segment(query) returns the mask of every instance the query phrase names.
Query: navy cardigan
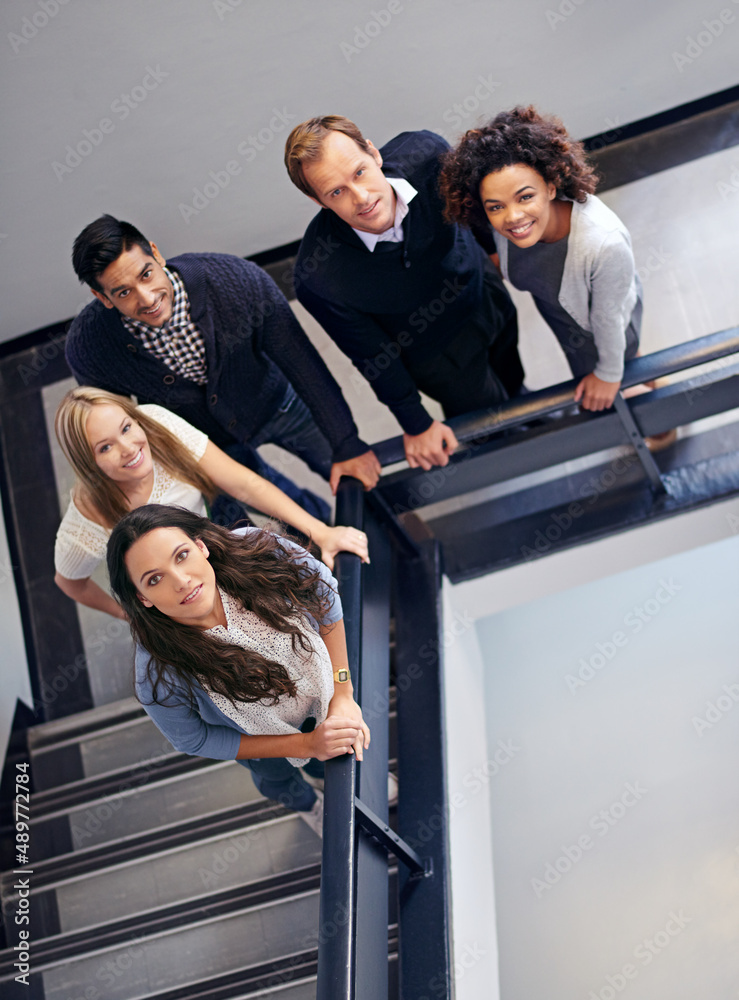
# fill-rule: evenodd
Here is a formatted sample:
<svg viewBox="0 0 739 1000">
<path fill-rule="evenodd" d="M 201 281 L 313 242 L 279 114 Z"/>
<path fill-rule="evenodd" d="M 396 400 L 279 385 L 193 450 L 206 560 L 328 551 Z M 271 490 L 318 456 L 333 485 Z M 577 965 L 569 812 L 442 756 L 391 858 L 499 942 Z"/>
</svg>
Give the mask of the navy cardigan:
<svg viewBox="0 0 739 1000">
<path fill-rule="evenodd" d="M 369 447 L 361 441 L 342 392 L 299 324 L 289 304 L 270 277 L 255 264 L 232 255 L 214 254 L 185 254 L 168 261 L 167 266 L 180 273 L 188 293 L 192 319 L 204 337 L 207 361 L 207 384 L 202 386 L 175 373 L 126 330 L 118 313 L 95 299 L 72 321 L 66 340 L 66 359 L 77 381 L 125 395 L 135 395 L 141 403 L 157 403 L 175 412 L 202 431 L 220 447 L 249 440 L 275 413 L 283 401 L 289 381 L 309 408 L 319 428 L 331 444 L 334 461 L 342 461 L 365 452 Z"/>
</svg>

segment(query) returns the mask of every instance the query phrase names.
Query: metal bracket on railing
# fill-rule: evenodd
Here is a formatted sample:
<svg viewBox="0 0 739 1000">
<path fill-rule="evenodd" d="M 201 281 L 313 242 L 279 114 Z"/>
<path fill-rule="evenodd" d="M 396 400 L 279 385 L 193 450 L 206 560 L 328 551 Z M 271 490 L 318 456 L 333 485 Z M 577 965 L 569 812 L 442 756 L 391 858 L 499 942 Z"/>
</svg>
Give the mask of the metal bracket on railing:
<svg viewBox="0 0 739 1000">
<path fill-rule="evenodd" d="M 355 797 L 356 822 L 365 832 L 379 841 L 383 847 L 393 854 L 408 867 L 411 872 L 411 878 L 424 878 L 433 876 L 433 864 L 431 858 L 422 859 L 418 854 L 368 807 L 359 798 Z"/>
<path fill-rule="evenodd" d="M 667 492 L 660 470 L 652 454 L 646 444 L 645 439 L 635 421 L 630 409 L 620 390 L 614 399 L 614 408 L 620 419 L 622 424 L 628 435 L 630 444 L 634 447 L 638 458 L 655 491 L 663 493 Z"/>
</svg>

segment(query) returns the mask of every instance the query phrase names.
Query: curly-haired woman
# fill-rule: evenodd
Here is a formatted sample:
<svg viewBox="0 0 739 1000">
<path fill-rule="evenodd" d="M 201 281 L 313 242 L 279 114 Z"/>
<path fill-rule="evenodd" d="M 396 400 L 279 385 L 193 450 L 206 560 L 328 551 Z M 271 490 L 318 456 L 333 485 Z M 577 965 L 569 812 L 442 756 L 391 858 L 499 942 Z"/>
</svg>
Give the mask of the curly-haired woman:
<svg viewBox="0 0 739 1000">
<path fill-rule="evenodd" d="M 604 410 L 612 405 L 622 381 L 624 361 L 637 355 L 642 314 L 641 286 L 636 270 L 629 232 L 617 216 L 594 193 L 598 179 L 586 160 L 582 144 L 571 139 L 558 118 L 541 115 L 532 106 L 499 113 L 487 126 L 466 132 L 458 146 L 447 155 L 441 179 L 447 218 L 477 229 L 489 222 L 492 226 L 502 274 L 518 289 L 530 291 L 542 316 L 557 336 L 574 376 L 580 379 L 574 399 L 588 410 Z"/>
</svg>

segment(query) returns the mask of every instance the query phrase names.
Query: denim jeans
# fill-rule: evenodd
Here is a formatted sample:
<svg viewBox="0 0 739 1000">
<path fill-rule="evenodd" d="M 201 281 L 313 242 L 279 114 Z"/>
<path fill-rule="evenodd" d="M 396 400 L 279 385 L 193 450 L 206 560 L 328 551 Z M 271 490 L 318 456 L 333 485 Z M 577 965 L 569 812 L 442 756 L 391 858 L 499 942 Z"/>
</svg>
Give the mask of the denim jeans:
<svg viewBox="0 0 739 1000">
<path fill-rule="evenodd" d="M 316 800 L 315 792 L 302 775 L 300 770 L 282 758 L 266 758 L 239 761 L 250 769 L 254 783 L 262 795 L 296 811 L 310 811 Z M 323 777 L 323 763 L 312 759 L 305 768 L 306 772 L 314 777 Z"/>
<path fill-rule="evenodd" d="M 255 472 L 275 485 L 311 515 L 326 523 L 330 521 L 330 507 L 326 502 L 311 491 L 298 486 L 290 479 L 268 464 L 251 445 L 237 443 L 228 446 L 224 449 L 231 458 Z M 211 517 L 216 523 L 229 525 L 243 518 L 247 511 L 243 504 L 223 494 L 214 503 Z"/>
<path fill-rule="evenodd" d="M 292 385 L 288 384 L 287 391 L 277 412 L 251 439 L 250 444 L 254 447 L 268 443 L 279 445 L 304 460 L 309 467 L 325 479 L 329 479 L 332 463 L 332 453 L 330 445 L 322 432 L 317 426 L 311 413 L 307 406 L 297 394 Z"/>
</svg>

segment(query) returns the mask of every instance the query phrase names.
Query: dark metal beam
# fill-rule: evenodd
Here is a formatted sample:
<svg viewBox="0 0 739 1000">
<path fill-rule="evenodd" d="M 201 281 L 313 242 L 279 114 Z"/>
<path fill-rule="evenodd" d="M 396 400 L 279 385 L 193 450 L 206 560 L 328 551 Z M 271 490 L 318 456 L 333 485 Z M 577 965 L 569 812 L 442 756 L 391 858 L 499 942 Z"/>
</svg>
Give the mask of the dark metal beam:
<svg viewBox="0 0 739 1000">
<path fill-rule="evenodd" d="M 571 380 L 507 402 L 495 410 L 480 411 L 447 421 L 461 444 L 520 425 L 572 405 L 578 380 Z M 626 363 L 622 385 L 624 389 L 677 372 L 712 362 L 739 352 L 739 326 L 656 352 L 650 355 L 636 358 Z M 383 467 L 405 460 L 402 437 L 395 437 L 372 446 Z"/>
<path fill-rule="evenodd" d="M 433 865 L 430 858 L 422 859 L 416 851 L 394 832 L 387 822 L 382 819 L 360 800 L 356 798 L 355 805 L 357 813 L 357 820 L 362 829 L 369 835 L 375 839 L 388 851 L 393 853 L 408 869 L 414 876 L 427 877 L 433 874 Z"/>
<path fill-rule="evenodd" d="M 402 998 L 451 997 L 451 949 L 449 917 L 447 802 L 445 777 L 446 755 L 441 660 L 441 619 L 440 596 L 441 570 L 437 543 L 430 541 L 422 545 L 423 559 L 397 559 L 395 600 L 399 786 L 398 834 L 417 852 L 431 859 L 433 874 L 426 878 L 415 878 L 406 868 L 399 868 L 399 954 Z"/>
<path fill-rule="evenodd" d="M 363 763 L 358 764 L 358 796 L 367 808 L 387 822 L 388 812 L 390 592 L 391 554 L 388 533 L 368 505 L 364 515 L 364 528 L 368 535 L 371 563 L 363 567 L 361 656 L 362 668 L 357 698 L 371 732 L 371 746 L 365 751 Z M 355 992 L 356 1000 L 388 1000 L 388 931 L 389 917 L 388 862 L 386 851 L 373 839 L 360 834 L 357 847 Z"/>
<path fill-rule="evenodd" d="M 327 761 L 325 767 L 325 793 L 321 884 L 318 939 L 319 945 L 316 1000 L 355 1000 L 356 931 L 355 926 L 356 894 L 356 831 L 354 803 L 356 791 L 356 762 L 352 754 Z M 362 579 L 359 557 L 343 552 L 336 557 L 336 573 L 340 587 L 349 658 L 354 684 L 361 686 Z M 362 486 L 354 479 L 345 479 L 340 482 L 337 497 L 337 522 L 363 528 Z"/>
<path fill-rule="evenodd" d="M 634 448 L 638 459 L 653 488 L 658 492 L 665 492 L 665 486 L 662 480 L 659 468 L 646 443 L 645 439 L 635 421 L 627 402 L 619 390 L 614 401 L 614 409 L 620 420 L 628 437 L 630 443 Z"/>
<path fill-rule="evenodd" d="M 396 515 L 537 471 L 612 447 L 630 443 L 617 411 L 612 410 L 598 415 L 583 414 L 563 417 L 536 428 L 515 430 L 483 444 L 470 444 L 452 457 L 448 466 L 429 471 L 407 469 L 383 477 L 377 489 Z M 663 387 L 629 400 L 630 409 L 645 436 L 657 434 L 739 406 L 739 365 L 730 363 L 714 371 Z M 658 456 L 656 464 L 661 465 L 662 456 Z"/>
</svg>

